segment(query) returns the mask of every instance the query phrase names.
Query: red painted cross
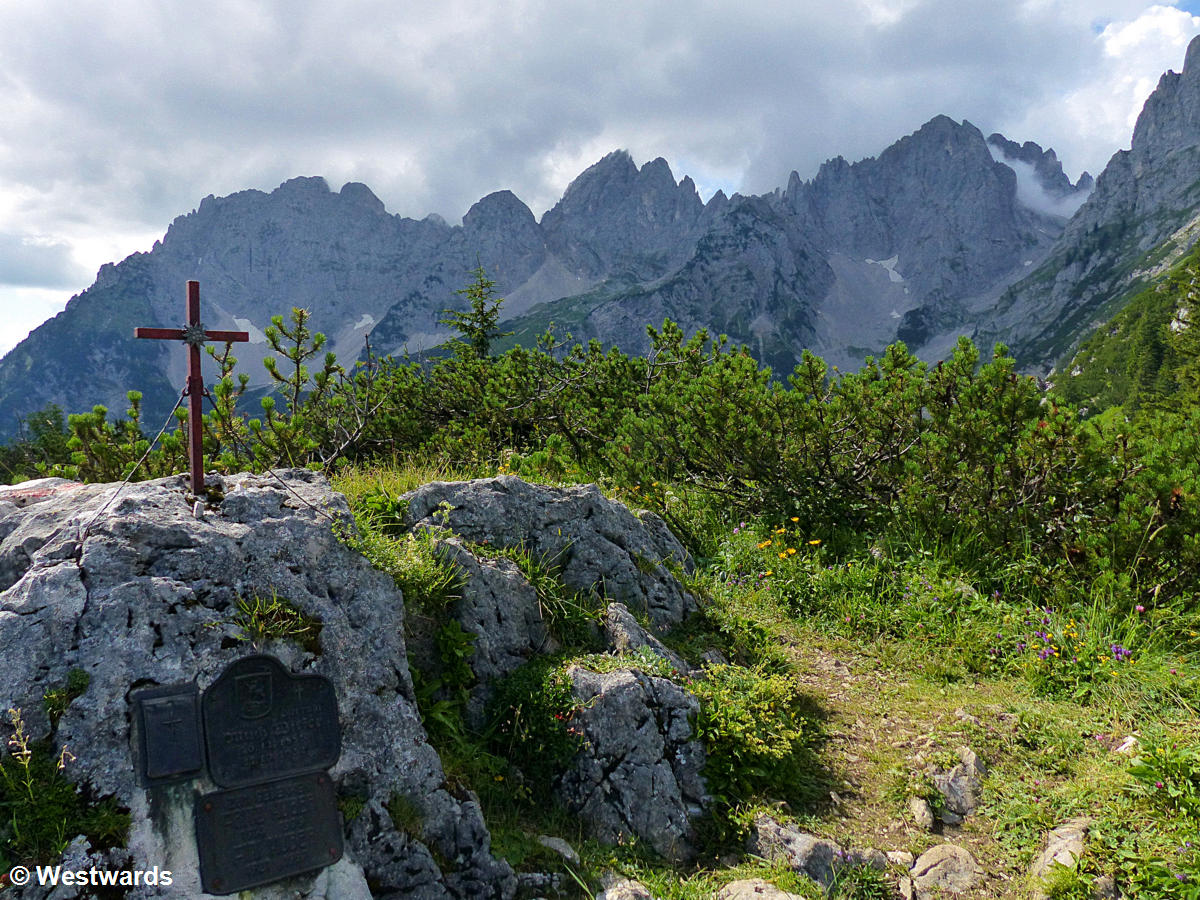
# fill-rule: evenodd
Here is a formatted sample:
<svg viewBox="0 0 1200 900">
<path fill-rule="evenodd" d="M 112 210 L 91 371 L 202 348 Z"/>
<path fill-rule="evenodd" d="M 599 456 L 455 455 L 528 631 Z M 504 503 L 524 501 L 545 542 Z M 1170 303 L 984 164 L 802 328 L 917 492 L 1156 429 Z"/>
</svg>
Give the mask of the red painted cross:
<svg viewBox="0 0 1200 900">
<path fill-rule="evenodd" d="M 189 457 L 192 493 L 198 496 L 202 494 L 204 486 L 204 471 L 202 449 L 203 428 L 201 402 L 204 390 L 201 368 L 200 347 L 208 341 L 231 343 L 249 341 L 249 333 L 242 331 L 206 331 L 200 320 L 200 304 L 199 281 L 188 280 L 186 301 L 187 325 L 181 329 L 142 327 L 135 328 L 135 338 L 180 340 L 189 346 L 189 371 L 185 393 L 189 398 Z"/>
</svg>

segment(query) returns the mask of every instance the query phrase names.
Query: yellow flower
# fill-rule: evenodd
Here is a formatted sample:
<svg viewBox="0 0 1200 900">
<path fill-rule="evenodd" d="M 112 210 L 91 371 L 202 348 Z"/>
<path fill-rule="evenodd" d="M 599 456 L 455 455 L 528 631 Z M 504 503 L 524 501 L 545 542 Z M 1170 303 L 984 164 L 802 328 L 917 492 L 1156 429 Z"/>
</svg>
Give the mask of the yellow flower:
<svg viewBox="0 0 1200 900">
<path fill-rule="evenodd" d="M 798 517 L 791 517 L 790 521 L 794 523 L 798 523 L 799 520 Z"/>
<path fill-rule="evenodd" d="M 764 577 L 770 576 L 773 575 L 773 570 L 769 570 L 764 573 Z"/>
<path fill-rule="evenodd" d="M 793 555 L 797 552 L 795 548 L 788 547 L 786 551 L 788 555 Z"/>
<path fill-rule="evenodd" d="M 757 545 L 758 549 L 762 549 L 769 546 L 774 542 L 769 539 L 763 542 L 762 542 Z"/>
<path fill-rule="evenodd" d="M 785 551 L 781 551 L 778 553 L 778 557 L 782 559 L 786 557 L 787 553 Z"/>
<path fill-rule="evenodd" d="M 807 542 L 811 546 L 817 546 L 821 544 L 821 539 L 814 539 Z"/>
</svg>

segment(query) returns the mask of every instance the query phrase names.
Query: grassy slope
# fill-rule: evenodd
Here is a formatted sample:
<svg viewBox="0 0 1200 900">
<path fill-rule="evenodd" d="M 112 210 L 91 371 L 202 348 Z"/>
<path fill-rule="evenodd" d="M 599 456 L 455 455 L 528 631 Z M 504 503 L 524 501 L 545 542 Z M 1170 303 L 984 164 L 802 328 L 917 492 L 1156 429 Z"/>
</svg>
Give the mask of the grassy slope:
<svg viewBox="0 0 1200 900">
<path fill-rule="evenodd" d="M 976 897 L 1029 897 L 1028 867 L 1049 829 L 1071 816 L 1086 815 L 1093 820 L 1093 836 L 1077 872 L 1060 872 L 1053 897 L 1087 897 L 1093 877 L 1114 873 L 1128 896 L 1167 897 L 1200 876 L 1200 857 L 1184 845 L 1200 832 L 1200 730 L 1197 726 L 1199 623 L 1136 607 L 1119 585 L 1079 585 L 1015 559 L 1006 572 L 983 575 L 955 567 L 941 549 L 879 543 L 868 552 L 835 557 L 816 536 L 798 533 L 795 523 L 723 522 L 717 509 L 686 511 L 702 540 L 703 571 L 695 583 L 708 600 L 702 617 L 668 640 L 695 664 L 702 649 L 715 647 L 737 662 L 793 674 L 808 716 L 812 762 L 804 801 L 782 806 L 769 792 L 750 798 L 732 815 L 736 826 L 764 806 L 845 847 L 920 852 L 946 840 L 967 846 L 985 869 Z M 450 773 L 479 792 L 498 848 L 521 870 L 563 870 L 561 860 L 532 840 L 539 833 L 559 834 L 580 850 L 584 865 L 565 877 L 569 896 L 587 896 L 575 879 L 596 890 L 602 872 L 615 870 L 644 881 L 661 898 L 702 898 L 735 878 L 764 877 L 807 898 L 821 895 L 811 882 L 742 854 L 735 830 L 712 842 L 696 867 L 682 870 L 664 865 L 636 847 L 603 848 L 587 840 L 567 813 L 527 801 L 499 761 L 483 766 L 482 746 L 460 736 L 441 745 Z M 922 790 L 927 764 L 950 764 L 959 746 L 971 746 L 989 765 L 980 814 L 934 835 L 916 828 L 906 810 L 908 794 Z M 381 487 L 392 496 L 433 477 L 484 475 L 426 469 L 349 473 L 338 485 L 356 504 Z M 1115 749 L 1132 734 L 1160 764 L 1137 779 L 1131 755 Z M 869 879 L 857 885 L 848 880 L 835 894 L 844 897 L 885 897 Z M 1118 659 L 1113 644 L 1133 652 Z"/>
</svg>

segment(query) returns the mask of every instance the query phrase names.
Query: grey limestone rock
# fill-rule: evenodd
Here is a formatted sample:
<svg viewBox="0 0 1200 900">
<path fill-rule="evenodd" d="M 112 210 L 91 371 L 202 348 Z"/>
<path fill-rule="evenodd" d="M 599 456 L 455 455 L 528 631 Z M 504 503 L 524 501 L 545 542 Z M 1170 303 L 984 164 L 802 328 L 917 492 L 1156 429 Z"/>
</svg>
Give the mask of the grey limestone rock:
<svg viewBox="0 0 1200 900">
<path fill-rule="evenodd" d="M 461 574 L 461 597 L 450 610 L 464 630 L 474 635 L 474 652 L 469 662 L 478 682 L 471 692 L 468 715 L 477 724 L 481 719 L 494 681 L 513 671 L 535 655 L 554 652 L 558 648 L 545 623 L 536 592 L 513 561 L 503 558 L 487 558 L 471 552 L 459 537 L 450 537 L 437 543 L 438 551 L 442 558 L 458 567 Z M 437 623 L 417 620 L 410 630 L 421 636 Z"/>
<path fill-rule="evenodd" d="M 911 880 L 918 900 L 936 896 L 938 892 L 953 894 L 964 894 L 971 890 L 983 872 L 972 855 L 965 848 L 947 843 L 935 846 L 921 855 L 915 862 L 910 872 Z"/>
<path fill-rule="evenodd" d="M 642 884 L 635 880 L 613 875 L 607 875 L 602 879 L 603 889 L 600 893 L 596 895 L 596 900 L 656 900 L 653 894 Z"/>
<path fill-rule="evenodd" d="M 110 797 L 130 812 L 132 826 L 124 853 L 139 864 L 174 870 L 174 888 L 137 888 L 130 897 L 190 897 L 200 895 L 191 809 L 193 789 L 212 790 L 208 782 L 145 789 L 138 784 L 132 750 L 130 693 L 142 686 L 193 683 L 203 690 L 233 661 L 252 652 L 235 620 L 239 598 L 278 597 L 321 624 L 317 653 L 282 639 L 261 646 L 294 672 L 317 672 L 333 681 L 339 704 L 344 748 L 331 774 L 340 791 L 361 801 L 362 811 L 348 824 L 345 863 L 321 873 L 249 892 L 254 898 L 360 896 L 364 875 L 378 897 L 449 898 L 509 898 L 516 888 L 511 868 L 491 855 L 489 837 L 476 800 L 447 786 L 438 756 L 426 740 L 414 703 L 403 635 L 404 601 L 392 580 L 338 540 L 332 526 L 353 527 L 346 504 L 320 476 L 301 469 L 269 475 L 209 476 L 208 485 L 225 496 L 195 520 L 183 476 L 130 485 L 84 485 L 27 506 L 0 511 L 0 647 L 0 709 L 21 708 L 31 738 L 67 746 L 76 757 L 65 773 L 97 797 Z M 42 695 L 65 684 L 73 669 L 87 673 L 88 686 L 53 726 L 43 709 Z M 416 810 L 412 822 L 392 822 L 386 805 L 401 796 Z"/>
<path fill-rule="evenodd" d="M 934 815 L 931 805 L 925 798 L 913 796 L 908 799 L 908 809 L 916 825 L 926 831 L 932 831 L 935 823 Z"/>
<path fill-rule="evenodd" d="M 743 879 L 726 884 L 716 895 L 715 900 L 802 900 L 801 895 L 785 891 L 768 882 L 761 879 Z"/>
<path fill-rule="evenodd" d="M 539 844 L 557 853 L 572 865 L 579 866 L 581 862 L 579 855 L 569 843 L 563 839 L 555 836 L 545 835 L 539 835 L 535 838 Z"/>
<path fill-rule="evenodd" d="M 572 722 L 583 731 L 585 744 L 560 782 L 560 795 L 569 808 L 578 813 L 596 839 L 612 844 L 634 835 L 667 859 L 686 860 L 694 856 L 692 819 L 702 813 L 708 800 L 701 770 L 705 761 L 703 749 L 694 737 L 692 722 L 700 709 L 696 698 L 669 680 L 627 669 L 601 674 L 576 666 L 568 670 L 574 696 L 582 706 Z"/>
<path fill-rule="evenodd" d="M 833 842 L 806 834 L 790 826 L 784 825 L 769 816 L 759 816 L 753 824 L 748 843 L 749 851 L 770 861 L 783 863 L 796 872 L 805 875 L 827 888 L 832 884 L 837 870 L 843 863 L 845 854 L 839 846 Z"/>
<path fill-rule="evenodd" d="M 603 619 L 603 628 L 609 649 L 618 652 L 627 652 L 644 650 L 663 659 L 677 672 L 683 674 L 689 671 L 687 664 L 675 653 L 668 648 L 656 637 L 641 627 L 633 616 L 623 604 L 614 602 L 607 606 Z"/>
<path fill-rule="evenodd" d="M 937 772 L 932 776 L 934 783 L 943 797 L 942 819 L 945 824 L 957 825 L 974 812 L 978 806 L 982 791 L 982 779 L 987 773 L 987 767 L 970 748 L 963 747 L 959 751 L 962 762 L 946 772 Z"/>
<path fill-rule="evenodd" d="M 1085 817 L 1078 817 L 1067 820 L 1055 828 L 1048 834 L 1043 848 L 1033 861 L 1030 872 L 1036 884 L 1049 875 L 1055 866 L 1064 866 L 1072 869 L 1083 853 L 1091 820 Z M 1047 894 L 1039 887 L 1035 887 L 1032 896 L 1037 900 L 1045 900 Z"/>
<path fill-rule="evenodd" d="M 657 515 L 647 512 L 636 515 L 622 504 L 606 498 L 595 485 L 555 488 L 530 484 L 512 475 L 464 482 L 433 482 L 403 496 L 409 522 L 416 527 L 445 527 L 472 542 L 505 548 L 521 547 L 559 570 L 566 586 L 621 602 L 630 608 L 645 613 L 656 627 L 669 627 L 680 622 L 697 604 L 671 571 L 672 565 L 689 572 L 694 567 L 690 556 Z"/>
</svg>

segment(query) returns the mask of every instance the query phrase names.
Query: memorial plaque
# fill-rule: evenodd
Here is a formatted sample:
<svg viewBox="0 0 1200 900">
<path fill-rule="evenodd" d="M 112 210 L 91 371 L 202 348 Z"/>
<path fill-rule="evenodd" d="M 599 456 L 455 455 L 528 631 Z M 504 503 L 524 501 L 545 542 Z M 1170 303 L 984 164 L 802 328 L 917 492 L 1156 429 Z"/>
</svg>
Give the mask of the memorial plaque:
<svg viewBox="0 0 1200 900">
<path fill-rule="evenodd" d="M 327 773 L 319 772 L 196 797 L 195 818 L 202 887 L 207 894 L 228 894 L 325 867 L 337 862 L 343 854 L 342 824 L 333 783 Z"/>
<path fill-rule="evenodd" d="M 254 655 L 235 661 L 205 690 L 202 702 L 204 729 L 211 780 L 222 787 L 233 788 L 325 769 L 335 764 L 342 750 L 336 696 L 332 682 L 322 676 L 311 674 L 291 675 L 276 658 L 266 655 Z"/>
<path fill-rule="evenodd" d="M 138 745 L 143 780 L 147 786 L 190 779 L 202 773 L 204 763 L 199 694 L 195 683 L 143 689 L 133 695 L 139 740 Z"/>
</svg>

